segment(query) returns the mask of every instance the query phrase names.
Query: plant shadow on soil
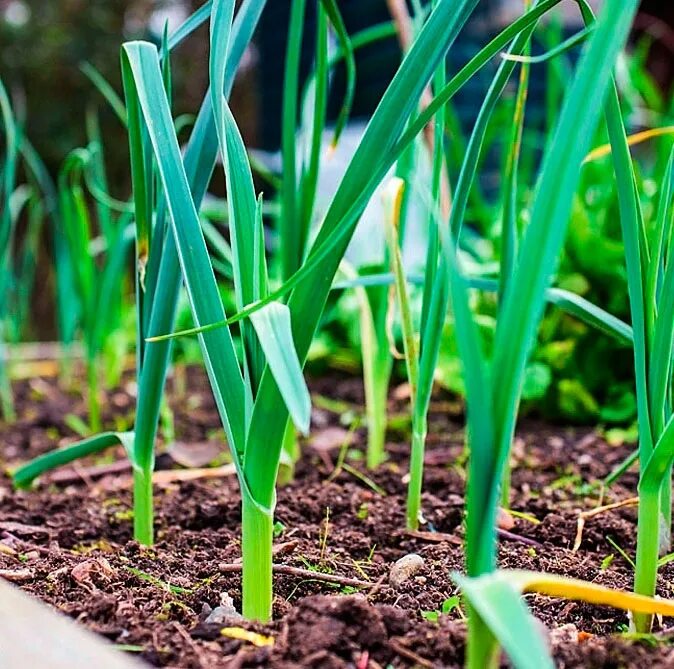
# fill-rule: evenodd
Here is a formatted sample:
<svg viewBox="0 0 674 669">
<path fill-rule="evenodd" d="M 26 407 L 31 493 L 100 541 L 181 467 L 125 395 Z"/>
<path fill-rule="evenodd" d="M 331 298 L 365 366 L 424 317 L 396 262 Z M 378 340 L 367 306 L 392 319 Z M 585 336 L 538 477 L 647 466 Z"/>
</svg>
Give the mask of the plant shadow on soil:
<svg viewBox="0 0 674 669">
<path fill-rule="evenodd" d="M 61 472 L 32 491 L 13 491 L 6 475 L 0 477 L 0 575 L 110 640 L 134 652 L 150 665 L 186 668 L 237 667 L 305 668 L 460 667 L 463 662 L 465 629 L 460 606 L 441 614 L 443 603 L 457 593 L 448 573 L 462 567 L 463 439 L 457 403 L 439 395 L 432 403 L 423 504 L 426 523 L 419 534 L 404 532 L 407 443 L 403 431 L 390 433 L 389 460 L 370 476 L 375 487 L 347 470 L 333 472 L 339 451 L 350 432 L 324 403 L 313 411 L 312 438 L 305 444 L 294 483 L 279 489 L 274 562 L 305 571 L 275 575 L 274 621 L 266 626 L 225 617 L 215 624 L 205 622 L 210 612 L 229 597 L 240 611 L 239 537 L 240 501 L 234 476 L 188 481 L 164 481 L 155 486 L 157 545 L 147 550 L 131 540 L 130 475 L 114 462 L 124 458 L 120 451 L 106 454 L 106 464 L 92 460 Z M 635 554 L 636 509 L 622 507 L 587 520 L 580 551 L 572 552 L 579 511 L 634 496 L 636 477 L 630 472 L 609 490 L 602 491 L 598 482 L 630 452 L 627 446 L 610 446 L 591 430 L 559 428 L 524 422 L 514 447 L 513 509 L 536 519 L 517 518 L 499 547 L 500 566 L 561 573 L 618 588 L 631 588 L 632 571 L 623 554 Z M 655 636 L 637 640 L 626 636 L 627 614 L 604 608 L 533 595 L 526 600 L 547 629 L 558 667 L 674 667 L 674 646 L 670 646 L 670 619 L 662 621 Z M 74 437 L 63 418 L 70 412 L 84 416 L 84 404 L 48 379 L 17 382 L 18 423 L 1 429 L 0 456 L 4 470 Z M 218 436 L 219 420 L 204 376 L 197 369 L 189 369 L 186 396 L 173 398 L 177 437 L 184 446 L 224 448 Z M 361 411 L 362 387 L 358 379 L 331 377 L 312 382 L 312 390 Z M 424 557 L 422 569 L 396 589 L 387 580 L 392 563 L 410 552 Z M 133 411 L 132 384 L 109 394 L 103 412 L 109 424 Z M 660 569 L 659 595 L 670 598 L 674 563 Z M 261 635 L 241 639 L 221 634 L 222 627 L 244 628 Z M 323 581 L 322 574 L 369 582 L 363 587 Z M 406 401 L 391 400 L 390 411 L 405 414 Z M 354 447 L 364 446 L 364 430 L 354 430 Z M 160 469 L 174 466 L 169 454 L 158 456 Z"/>
</svg>

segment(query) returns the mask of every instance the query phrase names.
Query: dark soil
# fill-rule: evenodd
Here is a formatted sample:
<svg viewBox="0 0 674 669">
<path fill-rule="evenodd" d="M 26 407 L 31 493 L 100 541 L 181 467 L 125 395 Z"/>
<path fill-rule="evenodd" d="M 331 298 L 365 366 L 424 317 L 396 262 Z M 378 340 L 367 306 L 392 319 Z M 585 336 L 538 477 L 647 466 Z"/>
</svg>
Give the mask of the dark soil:
<svg viewBox="0 0 674 669">
<path fill-rule="evenodd" d="M 314 383 L 313 435 L 305 444 L 294 482 L 278 490 L 276 564 L 305 571 L 275 575 L 274 621 L 267 625 L 249 624 L 231 616 L 214 624 L 205 622 L 211 610 L 229 598 L 240 611 L 239 495 L 232 475 L 184 481 L 163 480 L 155 487 L 157 545 L 150 550 L 131 541 L 130 476 L 119 451 L 62 471 L 33 490 L 14 492 L 6 475 L 0 479 L 0 575 L 153 665 L 185 668 L 238 667 L 308 668 L 461 667 L 465 632 L 460 606 L 447 614 L 436 614 L 457 591 L 448 574 L 462 567 L 463 445 L 459 404 L 438 395 L 431 412 L 423 504 L 426 523 L 419 534 L 404 531 L 405 481 L 407 446 L 406 401 L 398 388 L 390 406 L 392 417 L 388 461 L 369 477 L 356 457 L 366 441 L 360 426 L 362 389 L 358 380 L 333 378 Z M 630 588 L 633 570 L 621 554 L 634 555 L 636 513 L 632 506 L 609 511 L 587 521 L 580 550 L 572 552 L 579 511 L 634 496 L 636 478 L 630 473 L 607 491 L 598 482 L 629 453 L 629 446 L 611 446 L 589 429 L 560 429 L 529 422 L 522 426 L 514 448 L 513 509 L 531 517 L 518 519 L 502 538 L 499 555 L 501 566 L 556 572 L 620 588 Z M 629 639 L 625 612 L 539 596 L 527 596 L 529 606 L 550 631 L 550 643 L 559 667 L 673 667 L 674 657 L 667 618 L 652 638 Z M 4 469 L 75 438 L 67 414 L 85 415 L 82 400 L 59 389 L 53 380 L 39 379 L 17 384 L 19 423 L 1 429 L 0 460 Z M 160 470 L 199 460 L 225 462 L 226 453 L 215 407 L 200 372 L 189 371 L 185 392 L 172 392 L 178 445 L 158 458 Z M 108 397 L 103 414 L 108 425 L 123 429 L 131 423 L 134 400 L 131 382 Z M 394 562 L 410 552 L 423 556 L 425 566 L 397 589 L 389 584 L 388 575 Z M 670 597 L 674 563 L 661 569 L 659 594 Z M 334 470 L 341 446 L 353 438 L 346 469 Z M 221 634 L 222 627 L 242 628 L 260 634 L 237 639 Z M 338 583 L 323 581 L 324 575 L 344 579 Z"/>
</svg>

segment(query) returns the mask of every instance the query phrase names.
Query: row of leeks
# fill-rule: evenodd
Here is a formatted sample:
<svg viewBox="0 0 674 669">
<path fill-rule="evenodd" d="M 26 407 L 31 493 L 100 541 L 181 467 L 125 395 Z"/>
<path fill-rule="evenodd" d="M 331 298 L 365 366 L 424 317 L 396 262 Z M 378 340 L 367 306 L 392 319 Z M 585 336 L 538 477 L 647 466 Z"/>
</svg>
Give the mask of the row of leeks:
<svg viewBox="0 0 674 669">
<path fill-rule="evenodd" d="M 267 257 L 261 200 L 255 192 L 249 159 L 227 100 L 238 64 L 266 3 L 262 0 L 245 0 L 236 14 L 234 0 L 216 0 L 203 6 L 159 49 L 146 42 L 130 42 L 122 47 L 122 67 L 130 147 L 136 243 L 139 389 L 135 431 L 103 434 L 37 460 L 15 472 L 15 481 L 24 485 L 49 468 L 116 442 L 124 444 L 134 469 L 134 535 L 142 543 L 153 542 L 152 477 L 157 420 L 173 337 L 176 302 L 184 281 L 205 364 L 238 475 L 242 499 L 243 614 L 264 621 L 271 617 L 273 512 L 278 471 L 290 424 L 304 434 L 310 427 L 310 397 L 301 372 L 336 274 L 364 207 L 391 168 L 431 120 L 438 139 L 444 136 L 442 107 L 493 57 L 506 48 L 512 57 L 502 61 L 476 121 L 454 192 L 449 221 L 433 209 L 418 342 L 401 258 L 398 228 L 404 201 L 402 182 L 393 180 L 386 202 L 388 256 L 401 317 L 405 355 L 412 389 L 413 451 L 407 521 L 412 526 L 419 522 L 426 420 L 442 327 L 450 304 L 467 388 L 469 471 L 466 504 L 466 575 L 454 575 L 469 604 L 467 666 L 497 667 L 499 643 L 518 667 L 552 666 L 549 653 L 519 595 L 530 590 L 632 609 L 637 629 L 648 630 L 653 613 L 673 613 L 674 604 L 653 600 L 661 515 L 667 518 L 671 502 L 661 483 L 671 477 L 671 409 L 667 403 L 672 333 L 668 221 L 671 196 L 671 161 L 662 196 L 662 212 L 654 231 L 644 231 L 612 70 L 627 38 L 638 3 L 634 0 L 608 0 L 596 24 L 586 1 L 579 3 L 590 28 L 581 37 L 587 42 L 545 153 L 527 228 L 521 234 L 513 213 L 517 196 L 517 148 L 521 135 L 526 76 L 520 78 L 520 101 L 513 120 L 502 235 L 507 242 L 496 287 L 500 299 L 494 350 L 482 351 L 468 290 L 482 285 L 464 273 L 461 262 L 460 235 L 486 124 L 520 57 L 525 57 L 535 25 L 559 0 L 539 0 L 448 81 L 440 64 L 478 0 L 436 0 L 373 116 L 311 242 L 318 144 L 311 142 L 307 162 L 299 163 L 293 149 L 297 99 L 287 99 L 280 235 L 282 283 L 274 289 Z M 634 340 L 639 395 L 642 473 L 635 596 L 572 580 L 524 572 L 499 572 L 496 563 L 496 512 L 507 488 L 507 467 L 525 366 L 547 300 L 605 330 Z M 592 305 L 550 288 L 583 162 L 604 112 L 613 150 L 630 279 L 633 331 Z M 184 154 L 180 150 L 171 113 L 169 52 L 205 20 L 210 22 L 209 87 Z M 226 186 L 232 276 L 238 313 L 227 317 L 221 300 L 198 212 L 220 150 Z M 312 138 L 317 141 L 324 124 L 328 24 L 341 36 L 344 49 L 349 49 L 334 2 L 322 0 L 320 16 Z M 300 49 L 304 0 L 293 1 L 293 49 Z M 291 50 L 285 70 L 293 91 L 298 91 L 296 53 Z M 431 80 L 434 98 L 419 112 L 418 103 Z M 434 174 L 442 174 L 442 151 L 434 155 Z M 234 347 L 234 325 L 241 334 L 241 353 Z"/>
</svg>

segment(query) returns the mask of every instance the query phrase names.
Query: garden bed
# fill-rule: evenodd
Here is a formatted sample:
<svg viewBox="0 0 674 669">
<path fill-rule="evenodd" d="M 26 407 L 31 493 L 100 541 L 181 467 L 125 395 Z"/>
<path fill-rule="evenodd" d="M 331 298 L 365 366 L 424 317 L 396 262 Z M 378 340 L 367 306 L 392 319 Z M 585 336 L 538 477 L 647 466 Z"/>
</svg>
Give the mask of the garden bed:
<svg viewBox="0 0 674 669">
<path fill-rule="evenodd" d="M 346 458 L 347 468 L 335 470 L 342 444 L 353 437 L 353 447 L 362 446 L 365 434 L 355 427 L 363 398 L 359 380 L 332 377 L 311 384 L 314 395 L 312 438 L 305 444 L 294 482 L 278 490 L 274 621 L 268 625 L 249 624 L 226 612 L 231 602 L 240 611 L 240 508 L 236 479 L 222 463 L 225 452 L 218 430 L 219 420 L 204 376 L 190 369 L 185 395 L 173 399 L 180 450 L 158 456 L 160 476 L 155 488 L 157 545 L 149 550 L 131 541 L 130 476 L 121 452 L 60 471 L 35 490 L 14 492 L 6 476 L 0 482 L 0 573 L 19 586 L 154 666 L 189 667 L 461 667 L 465 629 L 449 572 L 462 568 L 463 443 L 458 404 L 447 397 L 436 397 L 431 409 L 423 504 L 427 524 L 417 534 L 404 531 L 408 439 L 404 422 L 405 398 L 390 401 L 395 429 L 390 432 L 389 461 L 373 473 L 365 472 L 358 460 Z M 501 532 L 500 566 L 559 573 L 618 588 L 631 588 L 633 570 L 622 553 L 634 555 L 637 512 L 627 505 L 587 520 L 579 551 L 573 552 L 579 511 L 631 498 L 637 482 L 632 473 L 606 491 L 598 482 L 630 452 L 628 447 L 610 446 L 592 430 L 549 427 L 525 421 L 514 446 L 513 509 L 532 518 L 513 518 L 514 524 Z M 636 640 L 625 634 L 628 621 L 624 612 L 540 596 L 528 596 L 528 605 L 550 631 L 550 641 L 559 667 L 668 667 L 674 664 L 674 649 L 668 644 L 670 621 L 664 620 L 655 636 Z M 3 430 L 0 455 L 4 466 L 12 466 L 57 445 L 59 439 L 72 434 L 63 419 L 69 412 L 84 415 L 84 403 L 60 390 L 51 379 L 39 379 L 17 385 L 19 423 Z M 200 466 L 203 459 L 220 460 L 216 476 L 180 482 L 164 472 L 191 458 Z M 110 426 L 133 409 L 132 385 L 110 394 L 103 411 Z M 423 566 L 395 588 L 388 579 L 395 561 L 412 552 L 423 557 Z M 659 594 L 669 596 L 674 563 L 661 568 Z"/>
</svg>

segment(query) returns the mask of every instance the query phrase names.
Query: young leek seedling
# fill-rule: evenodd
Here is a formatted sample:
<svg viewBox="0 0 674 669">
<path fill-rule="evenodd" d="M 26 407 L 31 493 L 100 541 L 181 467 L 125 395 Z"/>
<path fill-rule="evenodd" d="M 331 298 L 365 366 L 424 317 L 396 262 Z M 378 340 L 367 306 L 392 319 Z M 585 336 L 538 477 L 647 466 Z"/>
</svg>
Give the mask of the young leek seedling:
<svg viewBox="0 0 674 669">
<path fill-rule="evenodd" d="M 45 471 L 121 443 L 125 448 L 134 470 L 134 538 L 145 545 L 153 544 L 152 472 L 154 467 L 155 438 L 160 414 L 164 384 L 170 359 L 171 342 L 167 340 L 145 346 L 145 338 L 172 330 L 182 280 L 175 239 L 172 234 L 166 234 L 166 203 L 161 193 L 151 197 L 143 189 L 147 164 L 143 159 L 138 165 L 138 197 L 151 199 L 156 205 L 152 241 L 145 266 L 144 293 L 137 303 L 138 348 L 137 353 L 139 372 L 135 428 L 131 433 L 104 433 L 65 448 L 45 454 L 15 471 L 13 477 L 16 485 L 25 486 Z M 201 203 L 216 162 L 217 136 L 212 111 L 210 96 L 205 96 L 185 153 L 185 167 L 196 206 Z M 245 0 L 236 16 L 226 71 L 225 94 L 229 94 L 239 62 L 251 38 L 265 4 L 263 0 Z M 170 52 L 210 17 L 210 1 L 187 19 L 168 40 L 167 48 Z M 137 148 L 144 143 L 142 138 L 135 134 Z M 137 114 L 132 120 L 138 126 L 139 119 Z M 147 206 L 141 201 L 140 212 Z"/>
<path fill-rule="evenodd" d="M 120 306 L 123 294 L 125 267 L 132 238 L 126 230 L 131 220 L 129 214 L 122 214 L 115 221 L 105 205 L 98 204 L 98 213 L 101 235 L 98 239 L 93 233 L 93 224 L 83 186 L 84 171 L 90 169 L 92 165 L 100 165 L 93 155 L 100 150 L 98 144 L 91 144 L 88 148 L 75 150 L 66 159 L 61 169 L 58 182 L 59 188 L 60 213 L 80 306 L 78 311 L 85 346 L 88 388 L 88 401 L 90 428 L 93 434 L 101 430 L 99 383 L 101 354 L 108 336 L 119 326 Z M 93 247 L 95 243 L 102 241 L 105 248 L 96 254 Z M 102 174 L 99 170 L 97 177 L 98 184 L 102 184 Z"/>
<path fill-rule="evenodd" d="M 597 25 L 588 42 L 564 101 L 555 133 L 551 136 L 542 166 L 529 224 L 522 241 L 517 264 L 503 296 L 499 312 L 494 348 L 489 362 L 480 347 L 476 326 L 471 314 L 465 282 L 459 271 L 454 239 L 447 234 L 444 239 L 439 283 L 449 283 L 459 349 L 464 369 L 468 414 L 468 435 L 470 447 L 466 528 L 466 564 L 468 575 L 474 577 L 492 573 L 496 568 L 496 516 L 501 481 L 509 453 L 526 361 L 533 343 L 549 283 L 562 245 L 582 162 L 590 146 L 606 96 L 611 87 L 611 74 L 616 59 L 625 42 L 638 5 L 637 1 L 608 0 Z M 467 667 L 496 667 L 498 646 L 481 612 L 470 611 Z M 438 318 L 444 313 L 445 304 L 440 303 L 435 313 Z M 457 187 L 455 202 L 462 195 Z"/>
</svg>

